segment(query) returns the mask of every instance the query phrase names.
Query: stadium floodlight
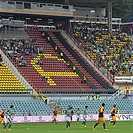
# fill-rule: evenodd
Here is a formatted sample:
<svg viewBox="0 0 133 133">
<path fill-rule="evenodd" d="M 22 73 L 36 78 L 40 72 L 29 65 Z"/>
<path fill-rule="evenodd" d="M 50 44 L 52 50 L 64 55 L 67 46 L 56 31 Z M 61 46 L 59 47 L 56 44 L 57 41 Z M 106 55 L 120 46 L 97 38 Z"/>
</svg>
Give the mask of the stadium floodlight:
<svg viewBox="0 0 133 133">
<path fill-rule="evenodd" d="M 26 18 L 26 20 L 30 20 L 32 18 Z"/>
<path fill-rule="evenodd" d="M 94 13 L 95 11 L 93 8 L 90 12 Z"/>
<path fill-rule="evenodd" d="M 71 9 L 72 12 L 73 10 L 73 12 L 77 10 L 75 9 Z"/>
<path fill-rule="evenodd" d="M 34 22 L 38 23 L 37 19 L 36 21 L 35 19 Z"/>
<path fill-rule="evenodd" d="M 39 21 L 43 20 L 41 18 L 37 18 L 38 22 Z"/>
</svg>

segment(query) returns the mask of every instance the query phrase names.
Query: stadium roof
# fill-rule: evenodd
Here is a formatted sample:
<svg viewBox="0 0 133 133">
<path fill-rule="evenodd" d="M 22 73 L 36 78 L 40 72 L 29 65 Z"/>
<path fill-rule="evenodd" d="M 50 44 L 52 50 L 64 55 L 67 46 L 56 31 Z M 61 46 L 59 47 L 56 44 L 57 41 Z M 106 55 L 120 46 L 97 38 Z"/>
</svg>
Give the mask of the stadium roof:
<svg viewBox="0 0 133 133">
<path fill-rule="evenodd" d="M 106 7 L 107 5 L 107 3 L 108 1 L 115 2 L 119 0 L 69 0 L 69 2 L 70 5 L 80 6 L 95 7 Z M 53 0 L 39 0 L 43 2 L 44 1 L 45 2 L 49 2 L 54 3 L 52 2 L 57 3 L 61 3 L 61 4 L 65 3 L 65 0 L 56 0 L 57 1 Z M 66 0 L 67 2 L 68 0 Z"/>
<path fill-rule="evenodd" d="M 9 1 L 22 1 L 29 2 L 27 1 L 31 2 L 35 2 L 48 3 L 63 4 L 65 4 L 65 1 L 69 1 L 69 4 L 72 5 L 78 6 L 93 7 L 100 7 L 98 8 L 102 7 L 106 7 L 107 6 L 107 2 L 109 1 L 114 3 L 115 2 L 119 0 L 8 0 Z M 4 0 L 6 1 L 8 1 L 6 0 Z"/>
</svg>

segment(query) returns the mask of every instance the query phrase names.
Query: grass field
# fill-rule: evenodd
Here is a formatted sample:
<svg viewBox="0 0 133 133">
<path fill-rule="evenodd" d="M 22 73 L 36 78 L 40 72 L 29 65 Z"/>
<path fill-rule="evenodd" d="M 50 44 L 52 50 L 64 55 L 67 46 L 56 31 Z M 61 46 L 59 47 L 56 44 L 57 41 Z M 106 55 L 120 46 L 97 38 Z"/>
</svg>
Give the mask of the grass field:
<svg viewBox="0 0 133 133">
<path fill-rule="evenodd" d="M 82 126 L 81 123 L 79 123 L 74 122 L 70 124 L 72 125 L 71 126 L 68 131 L 67 129 L 66 131 L 65 124 L 66 123 L 59 123 L 56 125 L 57 124 L 47 123 L 36 123 L 20 124 L 13 124 L 12 128 L 11 126 L 12 132 L 13 133 L 69 133 L 67 132 L 72 133 L 100 133 L 105 132 L 104 129 L 103 131 L 102 123 L 100 123 L 97 127 L 95 131 L 93 131 L 92 126 L 93 126 L 95 122 L 87 122 L 87 126 L 85 127 Z M 117 123 L 115 127 L 112 127 L 112 125 L 108 125 L 108 122 L 106 122 L 106 126 L 108 130 L 107 132 L 106 130 L 106 132 L 111 133 L 133 133 L 133 121 L 126 121 L 120 122 L 121 121 L 117 122 Z M 11 131 L 6 130 L 6 133 Z M 3 132 L 2 129 L 0 132 Z"/>
</svg>

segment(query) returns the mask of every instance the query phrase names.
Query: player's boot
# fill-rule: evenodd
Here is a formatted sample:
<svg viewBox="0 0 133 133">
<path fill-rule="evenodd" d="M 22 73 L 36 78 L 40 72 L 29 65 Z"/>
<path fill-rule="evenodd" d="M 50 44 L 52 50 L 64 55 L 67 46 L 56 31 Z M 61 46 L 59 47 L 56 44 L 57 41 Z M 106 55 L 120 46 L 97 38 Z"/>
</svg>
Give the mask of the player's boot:
<svg viewBox="0 0 133 133">
<path fill-rule="evenodd" d="M 10 130 L 12 129 L 8 128 L 9 131 L 12 131 Z"/>
<path fill-rule="evenodd" d="M 93 131 L 95 131 L 94 125 L 93 127 Z"/>
<path fill-rule="evenodd" d="M 104 129 L 104 131 L 108 131 L 108 129 Z"/>
<path fill-rule="evenodd" d="M 5 132 L 6 131 L 3 127 L 2 130 L 3 131 Z"/>
</svg>

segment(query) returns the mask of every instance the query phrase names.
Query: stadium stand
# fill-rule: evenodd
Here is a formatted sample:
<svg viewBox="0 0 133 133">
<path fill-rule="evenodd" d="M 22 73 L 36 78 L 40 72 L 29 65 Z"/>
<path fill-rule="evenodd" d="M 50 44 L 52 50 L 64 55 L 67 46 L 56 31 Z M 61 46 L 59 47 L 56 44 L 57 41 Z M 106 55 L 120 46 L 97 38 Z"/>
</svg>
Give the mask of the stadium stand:
<svg viewBox="0 0 133 133">
<path fill-rule="evenodd" d="M 56 53 L 56 51 L 51 46 L 49 42 L 47 42 L 47 37 L 41 37 L 41 31 L 37 31 L 33 30 L 32 32 L 30 31 L 29 35 L 32 36 L 31 34 L 34 34 L 35 36 L 36 33 L 36 37 L 39 41 L 42 40 L 42 42 L 35 42 L 35 45 L 43 48 L 44 52 L 45 59 L 44 57 L 42 61 L 43 63 L 44 61 L 43 66 L 43 70 L 49 74 L 53 77 L 51 78 L 58 84 L 54 87 L 54 86 L 51 87 L 57 88 L 82 88 L 80 87 L 85 88 L 90 88 L 90 87 L 84 84 L 81 84 L 81 80 L 79 76 L 74 72 L 73 72 L 71 68 L 67 68 L 66 61 L 60 57 L 58 53 Z M 49 73 L 47 72 L 51 72 L 50 71 L 54 73 L 56 74 Z M 67 76 L 62 76 L 65 74 Z M 35 35 L 34 33 L 34 32 L 36 32 Z M 43 75 L 46 76 L 47 78 L 47 75 Z M 44 45 L 45 42 L 45 47 Z M 66 81 L 66 85 L 65 83 Z M 69 83 L 71 84 L 68 84 Z"/>
<path fill-rule="evenodd" d="M 2 65 L 0 67 L 0 93 L 15 93 L 13 92 L 18 93 L 28 93 L 28 89 L 27 91 L 24 86 L 19 80 L 12 72 L 3 62 Z"/>
<path fill-rule="evenodd" d="M 48 95 L 50 101 L 52 96 L 59 97 L 52 101 L 61 109 L 66 110 L 70 104 L 76 112 L 79 107 L 82 111 L 85 105 L 89 106 L 89 114 L 98 114 L 97 108 L 104 102 L 106 105 L 105 113 L 109 113 L 113 105 L 117 103 L 117 107 L 120 111 L 120 113 L 128 113 L 132 112 L 132 101 L 127 99 L 97 99 L 91 100 L 75 99 L 79 96 L 74 95 L 75 93 L 79 93 L 85 97 L 86 93 L 105 94 L 112 94 L 118 90 L 113 89 L 113 85 L 109 84 L 98 72 L 80 55 L 77 50 L 71 47 L 71 46 L 62 35 L 60 31 L 56 30 L 56 28 L 60 30 L 68 26 L 69 17 L 72 18 L 73 7 L 68 5 L 63 6 L 61 5 L 36 3 L 10 2 L 3 2 L 4 5 L 8 4 L 7 8 L 13 5 L 14 14 L 16 7 L 20 9 L 24 7 L 28 9 L 26 12 L 33 13 L 38 12 L 38 15 L 32 14 L 31 16 L 25 12 L 22 13 L 23 10 L 19 10 L 24 20 L 30 23 L 25 25 L 23 20 L 23 26 L 19 28 L 18 24 L 19 20 L 11 22 L 15 22 L 14 27 L 10 25 L 10 19 L 8 20 L 9 24 L 5 24 L 0 30 L 1 44 L 1 48 L 17 69 L 21 74 L 37 92 L 36 94 L 30 93 L 8 67 L 0 60 L 0 93 L 8 94 L 9 98 L 1 97 L 0 102 L 1 108 L 7 109 L 11 105 L 15 105 L 15 116 L 27 116 L 29 111 L 34 116 L 51 115 L 53 108 L 50 108 L 50 103 L 46 104 L 44 94 Z M 71 28 L 69 34 L 78 40 L 79 48 L 85 51 L 95 63 L 101 71 L 104 71 L 103 67 L 107 69 L 113 75 L 133 75 L 133 70 L 130 63 L 133 59 L 132 51 L 131 44 L 132 46 L 132 41 L 131 37 L 124 33 L 114 32 L 111 34 L 104 30 L 93 30 L 87 27 L 77 26 Z M 64 99 L 60 97 L 66 95 L 72 94 L 74 98 L 70 99 Z M 32 99 L 25 99 L 21 93 L 32 95 Z M 51 24 L 48 21 L 49 16 L 55 13 Z M 18 98 L 14 98 L 10 95 L 11 93 L 20 94 Z M 18 19 L 20 14 L 16 13 L 14 16 Z M 50 25 L 50 26 L 39 25 L 45 23 Z M 44 17 L 45 7 L 47 11 Z M 56 18 L 57 13 L 61 14 Z M 55 11 L 60 8 L 60 12 Z M 69 16 L 60 16 L 65 14 Z M 87 21 L 88 14 L 85 18 Z M 6 31 L 9 27 L 10 31 Z M 98 19 L 101 17 L 95 18 L 93 19 Z M 26 27 L 24 32 L 24 26 Z M 41 100 L 37 98 L 41 98 Z"/>
<path fill-rule="evenodd" d="M 41 89 L 45 92 L 47 90 L 43 88 L 90 88 L 87 84 L 80 83 L 82 79 L 71 69 L 72 68 L 67 67 L 66 62 L 65 60 L 60 58 L 58 53 L 55 52 L 54 48 L 52 48 L 45 38 L 41 37 L 41 31 L 40 31 L 33 29 L 32 31 L 27 29 L 27 33 L 31 36 L 31 40 L 30 41 L 24 40 L 6 40 L 2 41 L 2 48 L 8 56 L 16 66 L 24 77 L 25 77 L 36 90 Z"/>
<path fill-rule="evenodd" d="M 108 88 L 110 91 L 110 93 L 114 92 L 112 88 L 112 87 L 109 86 L 106 81 L 102 81 L 104 80 L 92 69 L 94 68 L 90 68 L 89 64 L 83 60 L 77 51 L 75 52 L 65 40 L 60 34 L 59 32 L 48 32 L 48 34 L 49 34 L 51 38 L 56 44 L 63 52 L 74 64 L 79 71 L 83 73 L 83 75 L 87 77 L 89 81 L 89 85 L 94 89 L 94 92 L 98 92 L 102 91 L 104 93 L 108 92 Z"/>
<path fill-rule="evenodd" d="M 2 99 L 0 100 L 1 108 L 6 109 L 10 107 L 10 105 L 14 105 L 15 109 L 14 107 L 15 116 L 28 116 L 29 110 L 32 116 L 46 115 L 50 115 L 51 112 L 52 114 L 52 112 L 49 106 L 42 101 L 37 99 L 22 99 L 22 97 L 18 98 L 12 99 Z"/>
<path fill-rule="evenodd" d="M 106 114 L 110 113 L 110 111 L 113 105 L 117 103 L 117 109 L 119 109 L 121 113 L 128 113 L 132 112 L 132 102 L 130 100 L 126 99 L 118 99 L 114 100 L 110 99 L 101 99 L 97 100 L 97 99 L 94 100 L 90 99 L 92 100 L 78 99 L 55 99 L 55 103 L 56 101 L 59 107 L 60 106 L 63 110 L 67 110 L 65 109 L 69 106 L 67 105 L 71 105 L 72 106 L 74 111 L 76 111 L 79 107 L 82 112 L 87 104 L 90 115 L 91 114 L 97 114 L 98 112 L 99 105 L 102 105 L 100 104 L 105 103 L 106 107 L 105 108 L 105 113 L 108 113 Z"/>
<path fill-rule="evenodd" d="M 16 40 L 14 37 L 13 40 L 6 40 L 2 41 L 2 49 L 10 58 L 19 70 L 20 72 L 38 92 L 39 88 L 40 89 L 44 92 L 48 91 L 51 92 L 51 89 L 46 89 L 49 88 L 57 88 L 53 91 L 55 92 L 59 92 L 61 87 L 62 88 L 63 88 L 70 93 L 76 91 L 74 92 L 78 92 L 101 93 L 113 93 L 115 90 L 104 80 L 87 63 L 82 57 L 78 55 L 77 51 L 74 51 L 60 34 L 59 32 L 51 31 L 46 31 L 35 29 L 28 29 L 26 30 L 27 34 L 32 38 L 29 40 Z M 85 75 L 87 78 L 86 83 L 84 83 L 83 78 Z M 70 67 L 67 66 L 67 62 L 70 62 Z M 56 45 L 59 50 L 55 50 Z M 44 35 L 42 37 L 42 32 L 44 32 Z M 61 57 L 61 53 L 63 54 L 63 58 Z M 76 70 L 73 70 L 74 66 Z M 49 38 L 51 40 L 48 40 L 48 36 Z M 27 70 L 29 71 L 24 71 Z M 30 76 L 33 75 L 35 76 Z"/>
<path fill-rule="evenodd" d="M 109 114 L 111 109 L 113 105 L 117 103 L 117 110 L 120 110 L 120 113 L 123 114 L 128 114 L 132 112 L 132 101 L 127 99 L 115 99 L 117 100 L 109 99 L 92 99 L 88 100 L 84 99 L 66 99 L 62 98 L 64 99 L 53 99 L 52 101 L 58 104 L 54 107 L 60 108 L 58 109 L 63 110 L 65 111 L 70 104 L 73 107 L 73 111 L 76 112 L 77 108 L 80 108 L 81 111 L 83 111 L 85 106 L 87 105 L 89 110 L 89 114 L 97 114 L 98 112 L 99 105 L 100 105 L 104 102 L 106 105 L 105 110 L 105 114 Z M 44 115 L 51 115 L 53 110 L 54 109 L 50 107 L 49 104 L 45 104 L 42 100 L 36 99 L 22 99 L 22 96 L 21 98 L 9 99 L 5 99 L 3 98 L 0 100 L 1 108 L 9 108 L 10 105 L 14 105 L 15 106 L 14 111 L 15 112 L 15 116 L 28 116 L 29 110 L 31 114 L 33 116 L 39 115 L 37 116 Z"/>
<path fill-rule="evenodd" d="M 23 39 L 21 38 L 25 39 L 29 38 L 29 37 L 24 30 L 24 28 L 21 28 L 17 27 L 19 28 L 13 27 L 15 28 L 11 27 L 10 30 L 8 27 L 6 31 L 5 28 L 0 28 L 0 38 L 10 38 Z"/>
<path fill-rule="evenodd" d="M 114 75 L 132 75 L 131 62 L 133 58 L 132 51 L 132 38 L 125 33 L 120 33 L 116 31 L 111 35 L 111 34 L 104 30 L 93 30 L 90 28 L 86 26 L 75 26 L 71 27 L 71 34 L 74 35 L 76 39 L 78 39 L 80 44 L 85 51 L 96 63 L 100 70 L 101 69 L 102 71 L 102 67 L 104 67 L 108 70 Z M 107 50 L 104 50 L 105 49 Z"/>
</svg>

